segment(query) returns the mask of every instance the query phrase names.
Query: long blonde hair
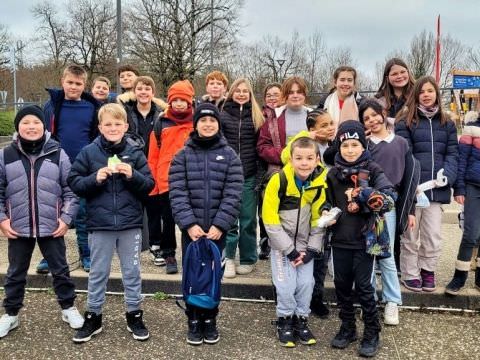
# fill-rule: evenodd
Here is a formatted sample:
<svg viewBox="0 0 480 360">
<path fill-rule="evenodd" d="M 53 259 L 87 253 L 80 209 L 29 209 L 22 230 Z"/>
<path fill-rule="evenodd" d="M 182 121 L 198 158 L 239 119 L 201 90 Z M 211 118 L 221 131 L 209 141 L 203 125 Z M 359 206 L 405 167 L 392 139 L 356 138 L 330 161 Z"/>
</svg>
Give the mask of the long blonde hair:
<svg viewBox="0 0 480 360">
<path fill-rule="evenodd" d="M 227 100 L 232 100 L 233 94 L 237 87 L 242 83 L 244 83 L 248 89 L 250 94 L 250 99 L 252 110 L 252 119 L 256 130 L 258 131 L 264 122 L 264 117 L 260 107 L 257 102 L 254 95 L 252 86 L 247 78 L 239 78 L 233 82 L 227 95 Z"/>
</svg>

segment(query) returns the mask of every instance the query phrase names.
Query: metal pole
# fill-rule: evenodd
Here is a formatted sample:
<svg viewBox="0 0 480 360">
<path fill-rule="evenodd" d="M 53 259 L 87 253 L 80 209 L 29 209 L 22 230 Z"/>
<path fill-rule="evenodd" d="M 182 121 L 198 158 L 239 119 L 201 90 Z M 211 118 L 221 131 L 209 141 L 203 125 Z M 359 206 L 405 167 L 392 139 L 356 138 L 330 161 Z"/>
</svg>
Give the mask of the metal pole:
<svg viewBox="0 0 480 360">
<path fill-rule="evenodd" d="M 118 74 L 118 69 L 122 61 L 122 21 L 121 4 L 121 0 L 117 0 L 117 18 L 116 16 L 117 22 L 117 64 L 116 68 Z M 119 81 L 117 79 L 117 85 L 116 89 L 118 94 L 122 93 L 121 92 L 121 89 Z"/>
<path fill-rule="evenodd" d="M 13 94 L 14 106 L 14 113 L 16 116 L 17 110 L 17 93 L 16 74 L 16 47 L 14 46 L 12 46 L 12 55 L 13 77 L 13 88 L 14 96 Z"/>
<path fill-rule="evenodd" d="M 213 46 L 214 26 L 214 2 L 215 1 L 211 0 L 211 9 L 210 17 L 211 25 L 210 29 L 211 33 L 210 46 L 210 71 L 213 71 Z"/>
</svg>

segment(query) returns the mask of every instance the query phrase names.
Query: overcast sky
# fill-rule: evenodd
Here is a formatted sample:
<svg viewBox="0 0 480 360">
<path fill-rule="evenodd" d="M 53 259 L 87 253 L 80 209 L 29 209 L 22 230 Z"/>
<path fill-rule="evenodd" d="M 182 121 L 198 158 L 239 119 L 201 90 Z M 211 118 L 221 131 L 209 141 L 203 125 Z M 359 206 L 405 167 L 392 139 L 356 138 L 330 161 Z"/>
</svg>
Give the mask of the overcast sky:
<svg viewBox="0 0 480 360">
<path fill-rule="evenodd" d="M 437 14 L 441 14 L 442 33 L 448 33 L 468 45 L 480 47 L 480 0 L 245 0 L 245 6 L 241 14 L 241 20 L 244 26 L 240 36 L 243 42 L 254 42 L 260 40 L 266 34 L 274 34 L 286 39 L 290 39 L 292 31 L 298 30 L 301 36 L 305 38 L 317 29 L 323 34 L 329 48 L 337 46 L 350 47 L 354 58 L 357 62 L 359 70 L 370 74 L 374 72 L 376 62 L 382 62 L 387 54 L 396 49 L 407 48 L 412 37 L 425 29 L 434 32 Z M 28 37 L 34 32 L 35 21 L 28 9 L 40 0 L 0 0 L 0 23 L 8 26 L 10 31 L 15 36 Z"/>
</svg>

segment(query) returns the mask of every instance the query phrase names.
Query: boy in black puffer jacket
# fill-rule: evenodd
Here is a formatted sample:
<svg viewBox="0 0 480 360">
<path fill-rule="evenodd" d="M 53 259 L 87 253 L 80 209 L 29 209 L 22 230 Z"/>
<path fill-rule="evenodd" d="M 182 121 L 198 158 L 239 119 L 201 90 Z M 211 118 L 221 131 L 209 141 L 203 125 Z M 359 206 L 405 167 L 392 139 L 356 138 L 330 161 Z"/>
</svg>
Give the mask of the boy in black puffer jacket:
<svg viewBox="0 0 480 360">
<path fill-rule="evenodd" d="M 105 300 L 105 291 L 114 250 L 116 249 L 119 256 L 125 293 L 127 328 L 136 340 L 147 340 L 149 334 L 142 321 L 143 311 L 139 309 L 143 298 L 141 294 L 140 255 L 142 241 L 143 211 L 142 200 L 146 198 L 153 187 L 154 183 L 142 148 L 130 138 L 125 136 L 128 126 L 126 113 L 122 106 L 117 104 L 106 104 L 99 111 L 99 128 L 101 135 L 79 153 L 72 167 L 68 180 L 69 185 L 76 194 L 86 199 L 88 240 L 91 251 L 91 269 L 88 281 L 88 295 L 84 326 L 74 336 L 73 341 L 79 343 L 89 341 L 92 336 L 102 331 L 102 307 Z"/>
<path fill-rule="evenodd" d="M 370 154 L 366 149 L 367 143 L 363 126 L 358 120 L 347 120 L 340 125 L 336 139 L 339 145 L 339 152 L 335 156 L 335 166 L 327 173 L 327 197 L 329 205 L 340 208 L 342 212 L 336 223 L 332 227 L 331 245 L 334 268 L 334 281 L 337 300 L 340 308 L 339 316 L 342 322 L 340 329 L 331 343 L 332 347 L 343 349 L 357 339 L 353 298 L 353 284 L 358 295 L 363 314 L 365 328 L 359 351 L 360 356 L 372 357 L 378 352 L 380 327 L 372 283 L 375 256 L 388 256 L 389 239 L 385 226 L 379 237 L 372 236 L 376 231 L 374 220 L 381 217 L 384 212 L 389 210 L 387 205 L 393 206 L 394 188 L 379 165 L 372 161 Z"/>
<path fill-rule="evenodd" d="M 170 201 L 175 222 L 182 231 L 182 242 L 183 256 L 189 243 L 195 241 L 204 236 L 214 241 L 222 253 L 225 246 L 225 239 L 226 235 L 235 222 L 239 213 L 243 182 L 242 168 L 240 160 L 233 149 L 229 146 L 220 131 L 219 112 L 215 105 L 208 103 L 203 103 L 198 106 L 194 114 L 194 129 L 184 148 L 176 154 L 170 168 L 169 175 Z M 194 345 L 199 345 L 203 342 L 211 344 L 218 342 L 219 336 L 216 326 L 216 317 L 218 313 L 218 308 L 209 310 L 187 305 L 188 326 L 187 343 Z"/>
</svg>

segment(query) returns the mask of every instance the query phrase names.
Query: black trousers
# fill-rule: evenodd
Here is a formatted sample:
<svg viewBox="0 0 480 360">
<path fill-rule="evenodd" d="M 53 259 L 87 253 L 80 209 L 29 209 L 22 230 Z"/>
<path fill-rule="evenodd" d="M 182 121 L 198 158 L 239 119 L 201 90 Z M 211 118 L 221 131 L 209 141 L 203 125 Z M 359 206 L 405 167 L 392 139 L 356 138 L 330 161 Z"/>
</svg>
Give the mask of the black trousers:
<svg viewBox="0 0 480 360">
<path fill-rule="evenodd" d="M 313 259 L 314 263 L 314 268 L 313 272 L 315 283 L 312 295 L 312 301 L 323 302 L 324 294 L 324 283 L 328 268 L 328 262 L 330 258 L 331 254 L 330 248 L 326 249 Z"/>
<path fill-rule="evenodd" d="M 15 239 L 8 239 L 8 253 L 9 265 L 5 280 L 5 297 L 3 304 L 6 313 L 10 315 L 17 315 L 21 307 L 23 307 L 27 272 L 30 265 L 32 254 L 37 240 L 41 252 L 43 256 L 47 261 L 53 278 L 53 286 L 59 303 L 62 309 L 66 309 L 73 306 L 75 297 L 75 287 L 70 277 L 68 265 L 66 261 L 66 249 L 63 237 L 53 238 L 54 237 L 32 238 L 26 238 L 23 237 Z"/>
<path fill-rule="evenodd" d="M 354 292 L 353 285 L 355 285 L 355 293 L 360 303 L 363 313 L 363 319 L 365 326 L 365 330 L 375 331 L 376 332 L 380 331 L 380 326 L 374 294 L 374 289 L 371 283 L 373 273 L 374 257 L 366 253 L 365 250 L 356 250 L 333 247 L 332 252 L 334 268 L 334 281 L 337 299 L 340 310 L 339 316 L 342 322 L 351 324 L 355 323 L 355 313 L 353 303 Z"/>
<path fill-rule="evenodd" d="M 150 246 L 154 245 L 159 246 L 163 257 L 175 257 L 176 244 L 175 231 L 175 225 L 170 204 L 169 196 L 169 192 L 153 196 L 149 196 L 145 204 L 148 217 L 149 241 Z"/>
</svg>

